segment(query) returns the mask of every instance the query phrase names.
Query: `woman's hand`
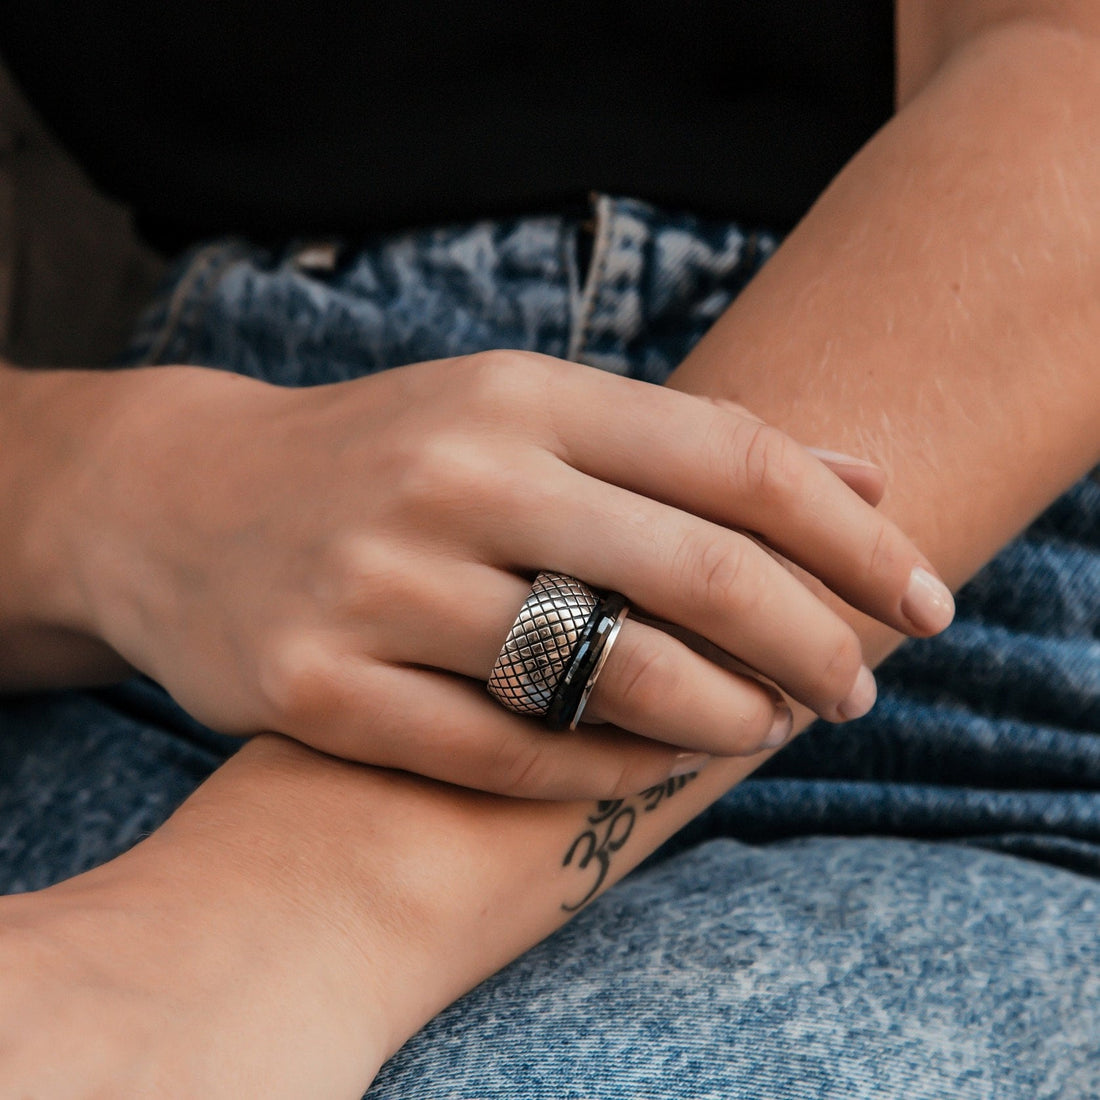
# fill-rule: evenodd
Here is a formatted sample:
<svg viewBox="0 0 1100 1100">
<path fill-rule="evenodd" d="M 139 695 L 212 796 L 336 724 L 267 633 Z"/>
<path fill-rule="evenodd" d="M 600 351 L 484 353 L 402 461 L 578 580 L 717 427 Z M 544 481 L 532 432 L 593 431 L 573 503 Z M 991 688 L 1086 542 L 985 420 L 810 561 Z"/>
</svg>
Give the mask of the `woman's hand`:
<svg viewBox="0 0 1100 1100">
<path fill-rule="evenodd" d="M 855 717 L 869 709 L 875 692 L 854 631 L 775 559 L 781 554 L 869 615 L 908 633 L 931 633 L 949 622 L 952 602 L 914 546 L 817 458 L 742 410 L 531 354 L 498 352 L 416 365 L 348 383 L 293 391 L 198 367 L 132 371 L 127 396 L 101 424 L 57 497 L 70 533 L 66 625 L 105 641 L 133 666 L 160 680 L 192 714 L 216 729 L 242 734 L 273 729 L 333 754 L 498 792 L 540 797 L 609 797 L 637 790 L 702 763 L 696 754 L 745 755 L 783 743 L 791 714 L 771 687 L 703 658 L 694 648 L 639 618 L 627 618 L 586 714 L 606 726 L 559 734 L 504 710 L 488 696 L 483 685 L 537 570 L 558 571 L 624 594 L 640 614 L 702 638 L 832 721 Z"/>
</svg>

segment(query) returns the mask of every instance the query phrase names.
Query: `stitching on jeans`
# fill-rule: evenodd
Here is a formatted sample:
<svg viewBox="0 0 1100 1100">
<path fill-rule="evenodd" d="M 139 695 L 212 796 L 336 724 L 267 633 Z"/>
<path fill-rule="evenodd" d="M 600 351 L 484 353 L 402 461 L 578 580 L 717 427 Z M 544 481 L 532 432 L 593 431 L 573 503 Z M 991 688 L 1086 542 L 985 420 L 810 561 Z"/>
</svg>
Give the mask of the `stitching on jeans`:
<svg viewBox="0 0 1100 1100">
<path fill-rule="evenodd" d="M 189 306 L 193 304 L 189 299 L 202 277 L 212 269 L 216 269 L 218 260 L 223 258 L 227 261 L 218 275 L 205 289 L 204 298 L 208 300 L 228 268 L 230 262 L 239 258 L 240 250 L 236 243 L 228 245 L 223 241 L 202 248 L 192 261 L 184 275 L 172 292 L 160 332 L 153 341 L 147 354 L 143 356 L 140 365 L 157 365 L 177 335 Z"/>
<path fill-rule="evenodd" d="M 595 205 L 596 233 L 588 270 L 585 281 L 575 327 L 567 351 L 567 359 L 579 363 L 582 350 L 588 338 L 592 317 L 595 307 L 598 287 L 603 278 L 609 258 L 612 231 L 611 200 L 607 195 L 597 195 Z"/>
</svg>

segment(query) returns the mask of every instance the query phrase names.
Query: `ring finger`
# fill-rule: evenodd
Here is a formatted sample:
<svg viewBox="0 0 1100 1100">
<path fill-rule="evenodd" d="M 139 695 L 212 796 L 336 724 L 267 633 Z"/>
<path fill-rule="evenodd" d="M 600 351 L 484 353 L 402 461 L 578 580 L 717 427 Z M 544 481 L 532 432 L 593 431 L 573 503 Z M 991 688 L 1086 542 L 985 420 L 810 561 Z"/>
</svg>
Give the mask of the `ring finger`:
<svg viewBox="0 0 1100 1100">
<path fill-rule="evenodd" d="M 542 567 L 580 578 L 595 588 L 617 590 L 649 615 L 685 628 L 749 665 L 829 721 L 844 721 L 864 714 L 873 700 L 873 676 L 863 665 L 861 647 L 855 631 L 765 550 L 746 535 L 560 466 L 551 472 L 531 470 L 525 479 L 530 485 L 553 485 L 545 500 L 530 504 L 525 522 L 489 530 L 488 559 L 516 566 L 536 560 Z M 578 537 L 578 532 L 598 532 L 598 537 Z"/>
<path fill-rule="evenodd" d="M 586 713 L 636 734 L 683 748 L 719 755 L 745 755 L 781 745 L 790 734 L 791 714 L 772 688 L 715 664 L 664 631 L 627 617 L 601 672 Z M 418 571 L 424 580 L 417 598 L 426 613 L 405 616 L 400 630 L 386 631 L 393 640 L 381 656 L 392 662 L 426 665 L 487 682 L 503 643 L 531 586 L 515 575 L 483 565 L 456 562 L 447 567 Z M 486 706 L 497 706 L 486 692 Z"/>
</svg>

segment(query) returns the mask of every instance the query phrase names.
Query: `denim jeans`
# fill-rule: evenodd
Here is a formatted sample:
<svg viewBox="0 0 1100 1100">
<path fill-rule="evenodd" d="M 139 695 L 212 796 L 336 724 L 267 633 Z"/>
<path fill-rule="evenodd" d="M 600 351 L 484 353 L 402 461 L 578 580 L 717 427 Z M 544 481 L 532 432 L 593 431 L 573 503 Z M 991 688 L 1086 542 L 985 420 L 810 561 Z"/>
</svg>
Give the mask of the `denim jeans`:
<svg viewBox="0 0 1100 1100">
<path fill-rule="evenodd" d="M 528 1100 L 695 1097 L 791 1100 L 896 1097 L 911 1100 L 1093 1100 L 1100 1095 L 1100 485 L 1095 474 L 1073 487 L 959 594 L 957 620 L 942 637 L 908 643 L 880 669 L 880 700 L 870 716 L 840 728 L 819 724 L 686 828 L 641 868 L 552 937 L 441 1014 L 386 1065 L 367 1095 L 373 1100 L 512 1097 Z M 329 382 L 411 362 L 496 347 L 529 348 L 660 384 L 773 251 L 773 236 L 655 210 L 637 201 L 599 197 L 588 263 L 580 262 L 578 218 L 545 216 L 427 230 L 356 242 L 299 242 L 274 250 L 221 240 L 184 256 L 138 329 L 127 362 L 198 362 L 295 386 Z M 154 684 L 140 678 L 110 690 L 54 693 L 0 701 L 0 890 L 38 888 L 109 859 L 155 827 L 237 744 L 192 721 Z"/>
</svg>

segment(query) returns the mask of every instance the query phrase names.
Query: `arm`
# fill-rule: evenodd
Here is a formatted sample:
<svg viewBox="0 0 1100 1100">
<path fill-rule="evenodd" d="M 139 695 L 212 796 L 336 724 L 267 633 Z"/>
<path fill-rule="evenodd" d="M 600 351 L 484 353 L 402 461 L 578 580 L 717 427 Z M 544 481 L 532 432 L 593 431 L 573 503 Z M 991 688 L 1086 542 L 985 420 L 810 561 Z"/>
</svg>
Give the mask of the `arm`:
<svg viewBox="0 0 1100 1100">
<path fill-rule="evenodd" d="M 1099 459 L 1100 377 L 1090 359 L 1100 339 L 1100 261 L 1095 250 L 1100 192 L 1097 122 L 1090 110 L 1100 94 L 1100 51 L 1087 7 L 1060 6 L 1056 20 L 1038 3 L 1000 17 L 1001 5 L 945 5 L 930 50 L 928 29 L 906 44 L 918 18 L 903 6 L 900 21 L 904 109 L 854 161 L 674 379 L 676 386 L 738 399 L 807 443 L 839 444 L 881 460 L 890 471 L 886 507 L 955 585 L 967 578 L 1049 500 Z M 315 938 L 319 927 L 342 966 L 344 1000 L 360 1011 L 375 1064 L 436 1010 L 564 921 L 582 876 L 563 857 L 585 828 L 591 805 L 516 803 L 332 761 L 287 741 L 258 738 L 198 793 L 163 831 L 115 865 L 113 873 L 143 881 L 153 865 L 199 851 L 209 879 L 249 884 L 256 898 L 280 897 L 288 924 Z M 652 813 L 643 813 L 604 881 L 606 886 L 759 761 L 715 763 Z M 872 661 L 888 652 L 897 637 L 848 612 Z"/>
<path fill-rule="evenodd" d="M 935 26 L 920 26 L 929 8 L 915 3 L 900 11 L 900 83 L 905 104 L 895 119 L 857 156 L 790 239 L 674 377 L 674 385 L 735 399 L 812 445 L 833 442 L 878 460 L 889 471 L 886 507 L 955 586 L 961 584 L 1060 492 L 1100 460 L 1100 373 L 1094 362 L 1100 335 L 1100 126 L 1094 107 L 1100 96 L 1100 18 L 1088 7 L 1025 6 L 944 4 Z M 582 832 L 590 805 L 541 806 L 474 799 L 458 792 L 436 792 L 391 776 L 366 774 L 352 780 L 387 796 L 369 803 L 406 807 L 419 839 L 396 842 L 422 870 L 402 873 L 400 883 L 431 910 L 429 948 L 414 966 L 450 959 L 450 971 L 416 987 L 425 994 L 404 1019 L 412 1026 L 566 919 L 561 905 L 577 899 L 578 872 L 560 864 L 571 842 Z M 759 762 L 717 762 L 652 814 L 643 814 L 606 880 L 611 882 Z M 897 643 L 897 636 L 849 612 L 872 659 L 880 659 Z M 395 890 L 366 869 L 369 897 Z M 368 809 L 363 824 L 375 828 L 390 810 Z M 922 47 L 935 30 L 938 53 L 930 64 Z"/>
</svg>

